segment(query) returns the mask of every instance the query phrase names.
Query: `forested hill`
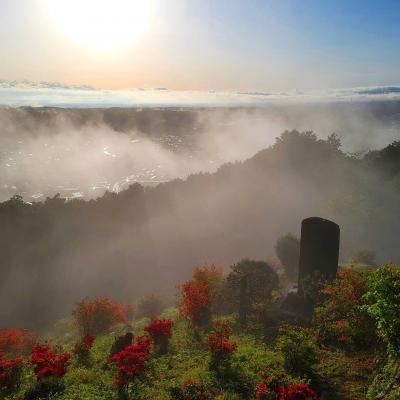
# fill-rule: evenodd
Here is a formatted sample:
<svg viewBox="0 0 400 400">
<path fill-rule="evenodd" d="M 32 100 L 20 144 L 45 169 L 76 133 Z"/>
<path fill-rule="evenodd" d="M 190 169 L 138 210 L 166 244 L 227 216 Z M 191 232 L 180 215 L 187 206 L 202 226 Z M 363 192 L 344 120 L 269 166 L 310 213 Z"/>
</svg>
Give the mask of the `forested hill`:
<svg viewBox="0 0 400 400">
<path fill-rule="evenodd" d="M 64 315 L 71 303 L 84 296 L 103 294 L 130 301 L 147 292 L 173 294 L 175 284 L 190 275 L 193 266 L 207 262 L 227 266 L 241 258 L 266 259 L 274 254 L 273 248 L 277 237 L 288 232 L 298 235 L 301 220 L 305 217 L 317 215 L 334 220 L 341 226 L 341 259 L 346 260 L 361 248 L 377 251 L 379 262 L 400 262 L 400 249 L 398 242 L 400 231 L 400 144 L 396 142 L 386 148 L 358 157 L 345 154 L 340 150 L 340 143 L 334 134 L 326 140 L 319 140 L 313 133 L 292 131 L 283 133 L 272 147 L 260 152 L 247 161 L 223 165 L 216 173 L 192 175 L 185 180 L 176 180 L 151 188 L 134 184 L 128 190 L 118 193 L 107 193 L 96 201 L 74 200 L 68 202 L 57 196 L 40 203 L 26 203 L 18 195 L 0 204 L 0 319 L 3 325 L 41 327 Z"/>
</svg>

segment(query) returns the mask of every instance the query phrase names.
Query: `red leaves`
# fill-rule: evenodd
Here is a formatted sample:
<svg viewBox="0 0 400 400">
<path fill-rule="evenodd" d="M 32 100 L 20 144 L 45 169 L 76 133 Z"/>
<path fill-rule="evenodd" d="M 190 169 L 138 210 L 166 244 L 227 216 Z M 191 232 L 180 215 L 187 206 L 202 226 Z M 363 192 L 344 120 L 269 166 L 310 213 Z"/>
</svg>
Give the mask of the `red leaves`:
<svg viewBox="0 0 400 400">
<path fill-rule="evenodd" d="M 322 290 L 323 292 L 328 297 L 333 304 L 343 310 L 347 310 L 351 307 L 359 306 L 362 302 L 362 296 L 367 292 L 367 281 L 363 275 L 347 269 L 344 269 L 338 272 L 338 279 Z"/>
<path fill-rule="evenodd" d="M 35 345 L 36 340 L 33 334 L 27 330 L 5 329 L 0 330 L 0 346 L 8 352 L 18 354 L 25 354 L 31 352 L 31 363 L 34 367 L 34 371 L 38 381 L 49 376 L 61 377 L 65 375 L 69 364 L 70 354 L 65 353 L 59 355 L 52 351 L 50 351 L 50 347 L 45 345 Z M 18 380 L 17 378 L 24 361 L 20 358 L 9 359 L 4 358 L 4 353 L 0 350 L 0 387 L 11 388 Z"/>
<path fill-rule="evenodd" d="M 269 399 L 278 400 L 286 400 L 286 389 L 282 386 L 277 386 L 274 388 L 269 387 L 265 382 L 261 382 L 258 386 L 256 393 L 256 399 L 259 400 L 265 400 Z"/>
<path fill-rule="evenodd" d="M 193 279 L 179 286 L 181 290 L 181 304 L 179 307 L 180 315 L 188 319 L 192 326 L 196 328 L 206 326 L 209 322 L 210 307 L 216 286 L 221 277 L 221 272 L 213 265 L 209 267 L 196 268 L 193 275 Z"/>
<path fill-rule="evenodd" d="M 223 324 L 220 331 L 218 331 L 208 337 L 208 347 L 211 353 L 219 357 L 227 357 L 233 353 L 237 348 L 237 344 L 233 342 L 228 342 L 231 334 L 231 330 L 227 324 Z"/>
<path fill-rule="evenodd" d="M 73 351 L 74 355 L 78 357 L 78 358 L 82 360 L 89 357 L 89 354 L 95 340 L 95 337 L 91 335 L 87 334 L 86 334 L 81 341 L 74 346 Z"/>
<path fill-rule="evenodd" d="M 92 300 L 85 299 L 78 303 L 77 304 L 73 312 L 73 316 L 77 325 L 84 334 L 96 335 L 96 336 L 107 332 L 112 327 L 118 323 L 126 323 L 131 316 L 133 312 L 131 307 L 120 304 L 105 297 L 99 297 Z"/>
<path fill-rule="evenodd" d="M 289 400 L 318 400 L 318 398 L 314 391 L 311 390 L 307 384 L 296 384 L 292 386 L 291 386 L 286 389 L 286 399 Z"/>
<path fill-rule="evenodd" d="M 48 377 L 63 377 L 67 373 L 67 369 L 71 355 L 67 353 L 59 354 L 59 355 L 52 351 L 51 351 L 49 346 L 45 345 L 38 345 L 32 349 L 31 363 L 35 366 L 34 371 L 38 380 Z"/>
<path fill-rule="evenodd" d="M 157 320 L 153 321 L 150 325 L 146 326 L 144 329 L 151 337 L 155 342 L 162 338 L 170 338 L 172 335 L 172 328 L 173 324 L 174 324 L 172 320 L 168 320 L 162 319 L 164 320 Z"/>
<path fill-rule="evenodd" d="M 261 382 L 258 386 L 256 392 L 256 399 L 261 399 L 265 398 L 268 393 L 270 393 L 270 391 L 265 382 Z"/>
<path fill-rule="evenodd" d="M 301 384 L 287 385 L 287 374 L 283 373 L 275 377 L 268 376 L 267 374 L 262 374 L 263 380 L 258 386 L 256 392 L 256 399 L 259 400 L 318 400 L 318 397 L 312 389 L 306 384 Z"/>
<path fill-rule="evenodd" d="M 231 333 L 231 329 L 226 322 L 220 322 L 216 327 L 216 332 L 210 335 L 209 335 L 207 343 L 210 351 L 211 352 L 210 369 L 220 374 L 225 368 L 224 367 L 228 366 L 229 359 L 232 353 L 236 351 L 237 347 L 237 343 L 229 341 Z"/>
<path fill-rule="evenodd" d="M 117 322 L 126 322 L 132 319 L 134 314 L 134 307 L 129 305 L 125 305 L 112 301 L 111 304 L 111 312 Z"/>
<path fill-rule="evenodd" d="M 109 362 L 116 365 L 119 369 L 114 382 L 121 388 L 127 388 L 130 382 L 132 382 L 136 376 L 145 371 L 145 363 L 150 359 L 150 351 L 151 339 L 148 337 L 139 337 L 137 340 L 137 344 L 128 346 L 122 351 L 109 358 Z"/>
<path fill-rule="evenodd" d="M 34 345 L 36 341 L 35 337 L 33 333 L 27 330 L 7 329 L 0 329 L 0 352 L 9 353 L 15 355 L 21 355 L 28 354 Z"/>
<path fill-rule="evenodd" d="M 322 291 L 325 296 L 324 303 L 316 309 L 315 317 L 316 323 L 319 327 L 319 339 L 326 343 L 333 344 L 350 348 L 370 348 L 374 343 L 376 337 L 375 330 L 375 324 L 362 307 L 364 303 L 364 296 L 368 289 L 367 285 L 370 272 L 367 271 L 363 272 L 346 269 L 342 269 L 338 274 L 337 279 L 327 285 Z"/>
<path fill-rule="evenodd" d="M 4 357 L 4 353 L 0 352 L 0 391 L 3 389 L 13 389 L 17 384 L 19 380 L 20 371 L 24 361 L 20 358 L 8 359 Z"/>
<path fill-rule="evenodd" d="M 85 349 L 89 351 L 93 345 L 95 338 L 96 337 L 87 334 L 84 338 L 82 343 Z"/>
<path fill-rule="evenodd" d="M 162 319 L 164 320 L 157 320 L 153 321 L 150 325 L 146 326 L 144 329 L 150 336 L 156 348 L 158 355 L 165 355 L 168 351 L 169 339 L 172 335 L 172 328 L 173 324 L 174 324 L 172 320 L 168 320 Z"/>
<path fill-rule="evenodd" d="M 192 322 L 195 318 L 196 314 L 198 314 L 200 309 L 210 304 L 210 300 L 209 289 L 204 283 L 197 281 L 188 281 L 180 286 L 181 288 L 182 303 L 179 309 L 181 315 L 187 318 Z"/>
</svg>

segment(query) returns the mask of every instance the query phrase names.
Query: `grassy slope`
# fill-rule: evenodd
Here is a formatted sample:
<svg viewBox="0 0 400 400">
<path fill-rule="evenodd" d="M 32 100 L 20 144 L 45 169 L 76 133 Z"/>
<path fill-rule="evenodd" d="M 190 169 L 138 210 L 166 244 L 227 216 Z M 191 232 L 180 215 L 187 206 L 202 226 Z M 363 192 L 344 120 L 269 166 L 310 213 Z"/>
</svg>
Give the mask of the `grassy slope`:
<svg viewBox="0 0 400 400">
<path fill-rule="evenodd" d="M 202 383 L 216 391 L 218 400 L 236 400 L 255 397 L 235 394 L 234 391 L 240 391 L 243 386 L 254 392 L 260 380 L 260 372 L 268 368 L 277 371 L 283 371 L 283 361 L 281 355 L 273 350 L 273 346 L 266 345 L 261 339 L 249 334 L 236 334 L 231 338 L 238 343 L 238 349 L 232 357 L 232 370 L 236 371 L 238 378 L 228 383 L 219 381 L 213 373 L 209 371 L 209 355 L 206 345 L 195 340 L 185 321 L 177 320 L 171 342 L 169 355 L 153 358 L 149 361 L 147 375 L 138 382 L 130 396 L 136 400 L 166 400 L 171 398 L 167 389 L 174 385 L 179 385 L 191 379 Z M 119 325 L 113 332 L 97 338 L 92 350 L 92 364 L 88 367 L 82 367 L 73 362 L 64 378 L 66 389 L 64 394 L 54 397 L 58 400 L 109 400 L 118 399 L 114 384 L 115 371 L 105 365 L 109 350 L 116 336 L 125 332 L 127 327 Z M 346 399 L 359 400 L 364 399 L 368 383 L 361 365 L 366 355 L 349 357 L 339 350 L 324 349 L 321 353 L 320 362 L 316 369 L 319 379 L 329 388 L 324 395 L 324 399 Z M 73 344 L 79 338 L 67 321 L 57 325 L 49 338 L 51 342 L 60 344 L 63 351 L 71 351 Z M 35 377 L 30 368 L 25 367 L 22 387 L 18 393 L 7 398 L 7 400 L 20 400 L 25 391 L 35 383 Z M 138 335 L 143 334 L 143 327 L 150 321 L 143 319 L 133 324 L 134 333 Z M 162 317 L 177 319 L 176 310 L 167 310 Z"/>
</svg>

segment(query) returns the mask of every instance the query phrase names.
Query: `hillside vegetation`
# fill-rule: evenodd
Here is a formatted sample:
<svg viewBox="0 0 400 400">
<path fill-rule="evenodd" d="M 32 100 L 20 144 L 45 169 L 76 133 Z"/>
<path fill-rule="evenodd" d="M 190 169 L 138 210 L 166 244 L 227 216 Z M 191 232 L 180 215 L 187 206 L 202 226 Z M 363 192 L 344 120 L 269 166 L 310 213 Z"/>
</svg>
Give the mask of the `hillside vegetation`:
<svg viewBox="0 0 400 400">
<path fill-rule="evenodd" d="M 400 318 L 397 311 L 399 306 L 400 269 L 396 267 L 341 269 L 337 279 L 317 290 L 316 307 L 312 321 L 285 320 L 274 305 L 280 289 L 275 269 L 267 263 L 244 260 L 234 265 L 226 277 L 214 266 L 195 269 L 191 279 L 179 286 L 177 308 L 166 308 L 158 315 L 152 315 L 154 299 L 143 301 L 134 309 L 105 298 L 86 299 L 76 304 L 71 317 L 60 321 L 45 335 L 37 336 L 25 330 L 0 329 L 0 392 L 5 400 L 57 399 L 62 400 L 123 399 L 174 399 L 179 400 L 230 399 L 288 400 L 333 399 L 399 399 L 399 351 Z M 253 286 L 245 300 L 240 293 L 238 300 L 234 277 L 246 273 Z M 242 320 L 243 304 L 246 304 L 246 321 Z M 256 286 L 260 280 L 270 284 Z M 148 315 L 137 320 L 135 314 Z M 222 312 L 229 307 L 230 313 Z"/>
</svg>

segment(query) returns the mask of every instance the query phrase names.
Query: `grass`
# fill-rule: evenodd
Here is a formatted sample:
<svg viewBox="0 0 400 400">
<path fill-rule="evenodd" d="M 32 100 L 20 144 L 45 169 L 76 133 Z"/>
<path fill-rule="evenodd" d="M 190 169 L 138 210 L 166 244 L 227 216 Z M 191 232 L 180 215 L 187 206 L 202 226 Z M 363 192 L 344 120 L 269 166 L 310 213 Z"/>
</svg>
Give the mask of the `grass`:
<svg viewBox="0 0 400 400">
<path fill-rule="evenodd" d="M 200 383 L 214 392 L 216 400 L 237 400 L 254 399 L 256 387 L 260 381 L 260 373 L 267 368 L 276 372 L 283 371 L 283 356 L 274 349 L 274 343 L 266 343 L 255 335 L 243 333 L 236 333 L 231 337 L 238 345 L 237 351 L 232 355 L 229 372 L 223 380 L 209 369 L 210 356 L 206 344 L 206 336 L 202 336 L 201 341 L 197 340 L 185 321 L 178 319 L 176 309 L 167 309 L 162 317 L 172 318 L 176 320 L 168 354 L 164 356 L 152 357 L 147 366 L 147 372 L 132 388 L 129 398 L 137 400 L 170 400 L 170 387 L 181 385 L 190 380 Z M 52 398 L 59 400 L 119 400 L 118 393 L 114 384 L 115 370 L 106 364 L 110 349 L 116 337 L 131 329 L 137 335 L 143 334 L 143 328 L 150 320 L 142 319 L 129 326 L 120 325 L 111 332 L 97 338 L 92 349 L 90 366 L 80 366 L 74 358 L 63 380 L 65 385 L 65 392 Z M 317 379 L 332 390 L 321 397 L 326 400 L 335 399 L 364 399 L 369 380 L 365 378 L 365 371 L 357 367 L 365 355 L 350 356 L 336 349 L 323 349 L 316 370 Z M 60 345 L 63 351 L 70 352 L 79 335 L 68 320 L 59 322 L 46 338 L 53 343 Z M 25 392 L 34 385 L 36 380 L 31 367 L 25 366 L 21 386 L 17 393 L 7 396 L 4 400 L 22 400 Z M 294 377 L 299 382 L 304 380 Z"/>
</svg>

